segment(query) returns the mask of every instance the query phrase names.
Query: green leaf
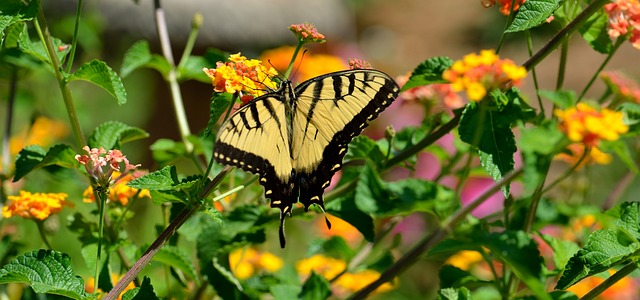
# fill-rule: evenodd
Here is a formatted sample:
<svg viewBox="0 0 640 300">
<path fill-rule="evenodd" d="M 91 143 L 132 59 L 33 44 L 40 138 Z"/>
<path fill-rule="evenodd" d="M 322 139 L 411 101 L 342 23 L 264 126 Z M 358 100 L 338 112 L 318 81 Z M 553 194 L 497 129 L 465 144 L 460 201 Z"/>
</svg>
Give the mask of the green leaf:
<svg viewBox="0 0 640 300">
<path fill-rule="evenodd" d="M 229 53 L 216 49 L 208 48 L 204 56 L 189 56 L 183 65 L 179 66 L 178 73 L 178 80 L 183 81 L 193 79 L 205 83 L 211 83 L 211 79 L 203 72 L 203 68 L 215 68 L 217 62 L 223 62 L 228 60 Z"/>
<path fill-rule="evenodd" d="M 517 277 L 520 278 L 539 299 L 551 299 L 546 290 L 543 278 L 543 267 L 544 261 L 540 254 L 538 247 L 534 240 L 526 233 L 522 231 L 510 231 L 489 233 L 484 231 L 474 233 L 471 237 L 474 242 L 487 248 L 504 263 L 507 264 Z"/>
<path fill-rule="evenodd" d="M 130 126 L 117 121 L 108 121 L 98 126 L 89 137 L 88 142 L 90 148 L 97 148 L 102 147 L 105 149 L 120 149 L 124 143 L 148 137 L 149 135 L 147 132 L 139 128 Z"/>
<path fill-rule="evenodd" d="M 440 300 L 469 300 L 473 299 L 471 295 L 471 293 L 467 288 L 463 287 L 459 288 L 447 288 L 441 289 L 438 291 L 438 295 L 437 299 Z"/>
<path fill-rule="evenodd" d="M 518 143 L 522 152 L 531 153 L 538 153 L 544 155 L 553 155 L 558 153 L 563 143 L 564 134 L 560 131 L 557 123 L 548 121 L 534 127 L 524 128 L 521 131 Z"/>
<path fill-rule="evenodd" d="M 226 93 L 220 93 L 214 92 L 211 99 L 209 119 L 208 124 L 203 133 L 202 136 L 207 137 L 211 134 L 213 128 L 220 118 L 229 108 L 235 98 L 232 94 Z"/>
<path fill-rule="evenodd" d="M 637 155 L 631 151 L 628 144 L 623 140 L 618 140 L 614 141 L 601 141 L 599 147 L 604 152 L 609 152 L 613 151 L 627 167 L 629 170 L 635 174 L 639 174 L 639 170 L 634 158 Z"/>
<path fill-rule="evenodd" d="M 166 167 L 130 181 L 127 185 L 134 188 L 139 189 L 147 189 L 153 191 L 161 191 L 172 190 L 174 185 L 179 183 L 177 176 L 177 171 L 175 166 L 166 166 Z"/>
<path fill-rule="evenodd" d="M 184 143 L 171 140 L 167 139 L 157 139 L 150 147 L 154 160 L 158 162 L 160 165 L 164 165 L 184 156 L 186 153 L 186 149 Z"/>
<path fill-rule="evenodd" d="M 357 207 L 354 199 L 355 193 L 353 192 L 341 197 L 333 200 L 325 204 L 325 208 L 327 212 L 338 217 L 352 225 L 361 232 L 366 240 L 372 242 L 375 236 L 374 229 L 373 219 L 370 214 L 368 214 L 362 211 Z"/>
<path fill-rule="evenodd" d="M 453 60 L 447 57 L 433 57 L 423 62 L 416 67 L 412 73 L 408 81 L 402 86 L 401 91 L 405 91 L 415 87 L 436 83 L 444 83 L 448 82 L 442 79 L 442 74 L 447 68 L 453 64 Z"/>
<path fill-rule="evenodd" d="M 84 284 L 83 279 L 76 275 L 71 267 L 71 258 L 67 254 L 51 250 L 36 250 L 38 251 L 29 252 L 19 256 L 0 269 L 0 284 L 13 283 L 26 283 L 30 285 L 36 293 L 44 293 L 65 296 L 74 299 L 86 299 L 87 295 L 84 290 Z"/>
<path fill-rule="evenodd" d="M 16 169 L 13 181 L 15 182 L 27 175 L 29 173 L 37 169 L 54 165 L 66 168 L 77 168 L 79 165 L 75 158 L 76 152 L 68 145 L 60 144 L 52 147 L 45 153 L 44 149 L 37 145 L 31 145 L 24 148 L 20 151 L 16 159 Z"/>
<path fill-rule="evenodd" d="M 150 278 L 145 276 L 141 285 L 141 286 L 128 291 L 122 296 L 122 300 L 161 300 L 157 297 L 151 284 Z"/>
<path fill-rule="evenodd" d="M 489 283 L 481 280 L 467 271 L 461 269 L 448 264 L 441 267 L 439 271 L 439 280 L 441 288 L 457 288 L 466 286 L 470 286 L 475 283 Z"/>
<path fill-rule="evenodd" d="M 590 17 L 578 30 L 585 40 L 593 49 L 601 53 L 606 54 L 611 52 L 613 45 L 611 39 L 608 34 L 608 17 L 604 10 L 599 10 Z"/>
<path fill-rule="evenodd" d="M 244 290 L 241 284 L 237 278 L 233 275 L 231 271 L 226 268 L 226 267 L 221 265 L 218 263 L 218 259 L 214 256 L 212 263 L 214 268 L 221 274 L 230 282 L 234 284 L 239 291 L 240 291 Z"/>
<path fill-rule="evenodd" d="M 505 31 L 505 33 L 510 33 L 522 31 L 530 29 L 543 23 L 550 17 L 563 1 L 561 0 L 528 0 L 520 7 L 512 23 Z"/>
<path fill-rule="evenodd" d="M 144 67 L 148 67 L 156 70 L 166 78 L 171 68 L 171 66 L 167 60 L 162 56 L 155 54 L 151 54 L 148 42 L 145 40 L 134 43 L 127 51 L 123 57 L 123 61 L 120 70 L 121 77 L 124 78 L 131 74 L 136 69 Z"/>
<path fill-rule="evenodd" d="M 479 106 L 472 103 L 464 110 L 459 127 L 460 139 L 465 142 L 471 145 L 475 143 L 479 151 L 482 165 L 485 170 L 495 181 L 499 181 L 504 175 L 513 170 L 514 164 L 514 160 L 513 156 L 516 151 L 515 137 L 511 130 L 511 125 L 517 118 L 513 112 L 509 110 L 498 111 L 493 105 L 482 111 Z M 502 190 L 506 198 L 509 194 L 509 185 L 505 185 Z"/>
<path fill-rule="evenodd" d="M 570 90 L 560 90 L 554 91 L 542 90 L 538 90 L 538 94 L 544 98 L 548 99 L 560 109 L 566 109 L 576 105 L 578 99 L 574 91 Z"/>
<path fill-rule="evenodd" d="M 37 16 L 40 1 L 35 1 L 25 2 L 18 0 L 4 0 L 0 2 L 0 42 L 1 40 L 3 45 L 5 41 L 5 29 L 11 25 L 24 21 L 29 21 L 33 19 Z"/>
<path fill-rule="evenodd" d="M 327 299 L 331 294 L 331 288 L 328 281 L 322 276 L 315 273 L 315 271 L 312 271 L 310 276 L 305 282 L 302 287 L 302 290 L 297 296 L 298 299 L 305 299 L 312 300 Z"/>
<path fill-rule="evenodd" d="M 430 181 L 410 178 L 387 183 L 385 185 L 389 197 L 382 199 L 378 199 L 379 210 L 375 214 L 379 216 L 404 215 L 416 212 L 429 212 L 443 219 L 450 215 L 460 206 L 460 202 L 453 191 L 447 188 Z"/>
<path fill-rule="evenodd" d="M 312 240 L 308 247 L 307 256 L 311 256 L 315 254 L 322 254 L 324 255 L 342 259 L 346 261 L 350 261 L 355 254 L 345 240 L 345 239 L 340 236 L 333 236 L 328 239 L 323 238 L 319 238 Z"/>
<path fill-rule="evenodd" d="M 22 26 L 23 31 L 18 42 L 23 53 L 27 54 L 31 56 L 39 61 L 44 62 L 50 71 L 54 71 L 52 65 L 50 61 L 48 53 L 43 44 L 39 41 L 31 42 L 28 31 L 26 26 Z M 55 51 L 59 61 L 63 61 L 65 57 L 70 51 L 70 47 L 60 40 L 61 39 L 53 38 L 51 40 L 53 44 L 54 49 L 64 49 L 60 51 Z"/>
<path fill-rule="evenodd" d="M 365 165 L 358 179 L 355 189 L 355 194 L 354 201 L 359 210 L 363 211 L 365 213 L 374 213 L 381 210 L 378 206 L 377 199 L 384 199 L 389 197 L 384 189 L 382 180 L 372 167 Z"/>
<path fill-rule="evenodd" d="M 344 161 L 349 161 L 353 160 L 360 159 L 366 160 L 376 164 L 376 167 L 380 168 L 385 161 L 386 157 L 380 147 L 375 141 L 368 137 L 363 135 L 355 137 L 349 144 L 347 155 L 346 153 Z"/>
<path fill-rule="evenodd" d="M 74 73 L 67 79 L 71 81 L 81 80 L 90 82 L 102 88 L 111 95 L 116 98 L 119 105 L 126 103 L 127 98 L 125 89 L 121 79 L 105 62 L 97 60 L 93 60 L 84 64 Z"/>
<path fill-rule="evenodd" d="M 175 246 L 165 245 L 159 250 L 153 258 L 153 261 L 159 262 L 170 266 L 183 272 L 192 279 L 194 280 L 197 285 L 200 285 L 200 281 L 196 271 L 195 267 L 190 259 L 183 250 Z"/>
<path fill-rule="evenodd" d="M 269 286 L 269 291 L 275 300 L 288 300 L 293 298 L 301 292 L 301 285 L 285 284 L 277 284 Z"/>
<path fill-rule="evenodd" d="M 562 271 L 572 256 L 575 255 L 580 248 L 575 242 L 568 240 L 564 240 L 548 235 L 541 235 L 544 241 L 550 246 L 553 251 L 553 261 L 557 271 Z"/>
</svg>

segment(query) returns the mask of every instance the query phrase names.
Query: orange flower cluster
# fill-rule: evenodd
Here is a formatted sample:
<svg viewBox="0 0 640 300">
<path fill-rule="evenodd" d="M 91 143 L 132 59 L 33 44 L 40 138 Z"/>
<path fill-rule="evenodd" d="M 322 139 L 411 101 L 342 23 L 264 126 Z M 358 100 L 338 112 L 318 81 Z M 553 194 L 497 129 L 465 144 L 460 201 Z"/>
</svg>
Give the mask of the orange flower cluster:
<svg viewBox="0 0 640 300">
<path fill-rule="evenodd" d="M 304 54 L 304 63 L 299 55 L 294 63 L 296 67 L 294 74 L 296 80 L 301 81 L 307 80 L 314 77 L 332 72 L 344 70 L 350 67 L 341 58 L 333 55 L 321 54 Z M 263 52 L 260 58 L 263 62 L 267 62 L 275 68 L 281 70 L 285 70 L 287 69 L 295 50 L 295 47 L 285 46 Z"/>
<path fill-rule="evenodd" d="M 512 0 L 482 0 L 482 5 L 486 8 L 494 6 L 497 2 L 500 6 L 500 12 L 504 15 L 509 15 L 511 11 L 516 11 L 520 8 L 520 6 L 527 0 L 516 0 L 513 7 L 513 10 L 511 8 Z"/>
<path fill-rule="evenodd" d="M 42 146 L 48 146 L 54 143 L 55 141 L 68 135 L 68 129 L 64 122 L 43 117 L 37 117 L 29 129 L 30 130 L 24 130 L 20 133 L 10 138 L 10 153 L 17 154 L 20 150 L 26 146 L 36 144 Z"/>
<path fill-rule="evenodd" d="M 640 86 L 638 86 L 637 82 L 626 76 L 623 73 L 614 71 L 605 71 L 600 73 L 600 76 L 604 81 L 617 98 L 623 101 L 629 101 L 633 102 L 640 103 Z"/>
<path fill-rule="evenodd" d="M 580 168 L 588 164 L 600 164 L 604 165 L 610 163 L 612 159 L 611 155 L 602 151 L 597 147 L 591 147 L 588 151 L 587 155 L 580 163 L 576 168 Z M 574 143 L 567 146 L 568 153 L 561 153 L 555 156 L 555 160 L 556 159 L 562 160 L 569 164 L 573 165 L 578 163 L 584 154 L 585 149 L 585 145 L 580 143 Z"/>
<path fill-rule="evenodd" d="M 261 60 L 248 59 L 239 53 L 230 55 L 229 62 L 224 63 L 218 62 L 215 69 L 202 68 L 203 70 L 211 79 L 215 92 L 240 93 L 247 93 L 256 97 L 265 94 L 265 90 L 273 90 L 277 88 L 276 83 L 270 79 L 278 74 L 275 69 L 263 66 Z"/>
<path fill-rule="evenodd" d="M 483 99 L 487 92 L 497 88 L 502 88 L 506 83 L 510 81 L 512 85 L 517 85 L 526 75 L 526 68 L 515 65 L 510 59 L 500 59 L 493 50 L 482 50 L 479 55 L 474 53 L 466 55 L 462 60 L 455 61 L 452 66 L 443 73 L 443 79 L 447 80 L 451 83 L 451 87 L 455 92 L 465 91 L 469 100 L 477 102 Z"/>
<path fill-rule="evenodd" d="M 630 33 L 630 41 L 635 48 L 640 49 L 640 3 L 636 0 L 615 0 L 611 3 L 605 5 L 605 10 L 608 16 L 608 33 L 612 40 Z"/>
<path fill-rule="evenodd" d="M 133 180 L 142 176 L 142 173 L 136 172 L 132 174 L 126 174 L 125 176 L 121 177 L 119 172 L 114 172 L 113 176 L 121 178 L 116 182 L 110 187 L 109 192 L 108 201 L 112 201 L 117 202 L 125 206 L 129 203 L 129 200 L 135 197 L 140 198 L 146 197 L 151 198 L 150 191 L 146 189 L 141 190 L 134 188 L 128 186 L 127 183 Z M 87 203 L 91 203 L 95 202 L 95 197 L 93 189 L 90 185 L 83 193 L 83 202 Z"/>
<path fill-rule="evenodd" d="M 245 279 L 249 278 L 258 272 L 263 271 L 272 273 L 277 271 L 282 268 L 283 262 L 280 258 L 268 252 L 259 252 L 252 248 L 240 248 L 233 251 L 229 254 L 229 263 L 232 273 L 239 279 Z"/>
<path fill-rule="evenodd" d="M 307 23 L 301 24 L 292 24 L 289 28 L 296 36 L 300 42 L 304 43 L 311 42 L 324 43 L 326 40 L 324 35 L 318 32 L 314 25 Z"/>
<path fill-rule="evenodd" d="M 600 140 L 616 141 L 620 136 L 628 131 L 628 126 L 623 123 L 623 113 L 610 110 L 605 108 L 600 111 L 584 103 L 579 103 L 575 106 L 565 110 L 557 109 L 554 113 L 561 123 L 559 128 L 567 134 L 568 138 L 573 142 L 579 142 L 588 147 L 593 147 L 597 146 Z"/>
<path fill-rule="evenodd" d="M 43 220 L 47 218 L 52 214 L 60 212 L 64 206 L 74 207 L 71 202 L 66 201 L 68 195 L 64 193 L 32 193 L 25 191 L 20 191 L 20 196 L 8 196 L 8 204 L 2 208 L 2 216 L 5 218 L 9 218 L 15 216 L 19 216 L 26 219 L 32 219 Z"/>
<path fill-rule="evenodd" d="M 426 101 L 443 104 L 445 108 L 452 109 L 462 108 L 466 103 L 452 88 L 451 84 L 430 84 L 428 85 L 420 86 L 409 89 L 400 93 L 398 97 L 401 101 L 416 102 L 422 102 Z M 407 76 L 402 76 L 395 79 L 400 85 L 404 85 L 410 77 Z"/>
</svg>

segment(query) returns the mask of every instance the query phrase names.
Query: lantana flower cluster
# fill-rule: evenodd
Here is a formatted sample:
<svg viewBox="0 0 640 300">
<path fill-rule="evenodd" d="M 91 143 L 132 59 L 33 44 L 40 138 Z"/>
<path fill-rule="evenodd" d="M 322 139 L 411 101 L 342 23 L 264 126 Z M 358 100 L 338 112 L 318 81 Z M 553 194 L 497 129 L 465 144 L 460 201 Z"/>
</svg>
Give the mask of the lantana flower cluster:
<svg viewBox="0 0 640 300">
<path fill-rule="evenodd" d="M 280 258 L 268 252 L 259 252 L 258 250 L 251 248 L 240 248 L 233 251 L 229 254 L 229 263 L 232 273 L 239 279 L 245 279 L 249 278 L 255 274 L 262 271 L 272 273 L 281 269 L 284 263 Z"/>
<path fill-rule="evenodd" d="M 301 24 L 292 24 L 289 28 L 296 36 L 300 42 L 306 43 L 313 42 L 320 43 L 324 43 L 326 40 L 324 35 L 318 32 L 314 25 L 307 23 Z"/>
<path fill-rule="evenodd" d="M 130 164 L 127 158 L 120 150 L 115 149 L 106 151 L 103 147 L 97 148 L 90 148 L 86 146 L 82 148 L 89 154 L 87 155 L 76 155 L 75 158 L 80 164 L 84 165 L 87 172 L 95 180 L 98 185 L 107 188 L 140 166 L 140 164 L 134 165 Z M 124 164 L 124 170 L 121 170 L 121 164 Z"/>
<path fill-rule="evenodd" d="M 600 111 L 593 107 L 585 103 L 579 103 L 575 106 L 565 110 L 557 109 L 554 113 L 561 123 L 560 128 L 568 137 L 573 142 L 579 142 L 588 147 L 593 147 L 598 146 L 600 140 L 614 141 L 619 139 L 620 135 L 628 132 L 628 127 L 623 121 L 623 113 L 604 108 Z"/>
<path fill-rule="evenodd" d="M 238 93 L 244 93 L 254 97 L 260 96 L 269 90 L 273 90 L 277 88 L 276 83 L 270 79 L 277 75 L 277 71 L 273 67 L 268 68 L 264 66 L 260 60 L 248 59 L 239 53 L 230 55 L 229 62 L 224 63 L 218 62 L 215 69 L 202 68 L 207 76 L 211 78 L 215 92 Z"/>
<path fill-rule="evenodd" d="M 419 103 L 424 102 L 431 102 L 437 104 L 442 104 L 443 107 L 450 109 L 455 109 L 463 107 L 466 103 L 461 96 L 453 90 L 451 84 L 430 84 L 412 88 L 401 92 L 396 100 L 397 101 L 415 102 Z M 402 87 L 408 80 L 410 76 L 401 76 L 396 78 L 396 80 Z"/>
<path fill-rule="evenodd" d="M 43 220 L 47 218 L 51 215 L 60 212 L 64 206 L 74 207 L 72 203 L 66 200 L 68 195 L 64 193 L 33 193 L 25 191 L 20 191 L 20 195 L 16 196 L 8 196 L 8 202 L 2 209 L 2 217 L 7 218 L 18 216 L 27 219 Z"/>
<path fill-rule="evenodd" d="M 640 3 L 636 0 L 616 0 L 604 6 L 608 17 L 608 33 L 612 40 L 630 33 L 630 41 L 635 48 L 640 49 Z"/>
<path fill-rule="evenodd" d="M 520 6 L 527 0 L 516 0 L 513 7 L 513 10 L 511 8 L 512 0 L 482 0 L 482 5 L 487 8 L 490 7 L 494 6 L 495 4 L 499 4 L 500 6 L 500 12 L 504 15 L 509 15 L 511 11 L 516 11 L 520 8 Z"/>
<path fill-rule="evenodd" d="M 512 61 L 508 59 L 500 59 L 493 50 L 482 50 L 480 54 L 472 53 L 467 55 L 461 60 L 455 61 L 450 68 L 443 73 L 443 78 L 451 83 L 451 87 L 455 92 L 465 91 L 469 100 L 477 102 L 483 99 L 487 92 L 497 88 L 502 88 L 508 81 L 513 85 L 518 85 L 526 75 L 526 68 L 518 66 Z"/>
<path fill-rule="evenodd" d="M 612 92 L 617 100 L 634 102 L 636 103 L 640 103 L 640 87 L 637 82 L 628 77 L 622 73 L 617 71 L 605 71 L 600 73 L 600 76 L 608 87 Z"/>
</svg>

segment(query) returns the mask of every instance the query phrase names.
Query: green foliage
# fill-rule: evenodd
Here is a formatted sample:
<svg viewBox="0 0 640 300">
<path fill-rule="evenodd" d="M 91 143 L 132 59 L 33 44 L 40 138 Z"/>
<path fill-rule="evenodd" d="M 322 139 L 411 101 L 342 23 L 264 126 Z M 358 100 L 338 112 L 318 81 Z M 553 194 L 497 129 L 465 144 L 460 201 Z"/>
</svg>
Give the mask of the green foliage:
<svg viewBox="0 0 640 300">
<path fill-rule="evenodd" d="M 131 46 L 124 55 L 120 71 L 120 75 L 123 79 L 134 71 L 139 68 L 145 67 L 154 69 L 160 73 L 164 77 L 168 76 L 171 67 L 168 61 L 163 56 L 156 54 L 152 54 L 150 51 L 148 41 L 138 41 Z"/>
<path fill-rule="evenodd" d="M 437 83 L 443 83 L 447 82 L 442 79 L 442 75 L 443 71 L 447 69 L 454 61 L 447 57 L 435 57 L 427 60 L 422 63 L 415 68 L 409 79 L 402 88 L 403 91 L 407 90 L 414 87 L 423 86 L 428 84 Z"/>
<path fill-rule="evenodd" d="M 558 8 L 565 1 L 559 0 L 527 0 L 523 4 L 517 12 L 513 21 L 509 27 L 504 31 L 507 33 L 513 33 L 531 29 L 545 22 Z"/>
<path fill-rule="evenodd" d="M 90 82 L 100 87 L 106 91 L 117 100 L 118 105 L 122 105 L 126 103 L 127 97 L 125 89 L 120 77 L 103 61 L 93 60 L 84 64 L 74 73 L 68 77 L 69 81 L 81 80 Z"/>
<path fill-rule="evenodd" d="M 607 32 L 608 17 L 604 11 L 599 11 L 590 17 L 579 29 L 580 33 L 588 44 L 595 50 L 601 53 L 606 54 L 611 52 L 613 45 L 610 37 Z"/>
<path fill-rule="evenodd" d="M 323 277 L 319 275 L 314 272 L 312 272 L 308 279 L 304 283 L 301 291 L 297 298 L 300 299 L 310 300 L 321 299 L 327 299 L 331 294 L 331 289 L 328 281 Z"/>
<path fill-rule="evenodd" d="M 159 300 L 154 291 L 153 287 L 149 278 L 145 276 L 143 280 L 142 285 L 131 290 L 125 293 L 122 297 L 123 300 Z"/>
<path fill-rule="evenodd" d="M 149 135 L 147 132 L 139 128 L 133 127 L 117 121 L 109 121 L 98 126 L 91 135 L 88 140 L 88 146 L 91 148 L 97 148 L 102 147 L 105 149 L 116 149 L 121 148 L 123 144 L 136 140 L 148 137 Z"/>
<path fill-rule="evenodd" d="M 82 279 L 76 275 L 71 267 L 71 257 L 67 254 L 50 250 L 39 250 L 37 251 L 29 252 L 19 256 L 0 269 L 0 284 L 16 282 L 29 284 L 36 293 L 44 293 L 65 296 L 74 299 L 90 299 L 84 290 L 84 283 Z"/>
<path fill-rule="evenodd" d="M 13 181 L 17 181 L 33 171 L 38 169 L 50 166 L 58 166 L 66 168 L 75 168 L 79 165 L 75 159 L 76 152 L 67 145 L 62 144 L 51 147 L 47 152 L 38 145 L 31 145 L 26 147 L 21 150 L 16 159 L 16 169 Z"/>
</svg>

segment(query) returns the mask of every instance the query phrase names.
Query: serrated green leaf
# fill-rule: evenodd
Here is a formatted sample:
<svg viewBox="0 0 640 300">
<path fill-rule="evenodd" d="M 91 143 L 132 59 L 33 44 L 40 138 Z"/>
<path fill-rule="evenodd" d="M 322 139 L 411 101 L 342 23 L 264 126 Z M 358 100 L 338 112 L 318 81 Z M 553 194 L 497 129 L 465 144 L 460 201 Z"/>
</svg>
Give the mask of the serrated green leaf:
<svg viewBox="0 0 640 300">
<path fill-rule="evenodd" d="M 438 292 L 438 300 L 469 300 L 473 299 L 471 295 L 471 293 L 468 289 L 464 287 L 459 287 L 461 288 L 448 288 L 440 289 Z"/>
<path fill-rule="evenodd" d="M 21 49 L 24 53 L 29 55 L 39 61 L 44 62 L 49 70 L 53 72 L 53 68 L 49 58 L 48 53 L 43 44 L 40 41 L 34 42 L 31 41 L 26 26 L 23 26 L 23 31 L 20 35 L 19 44 Z M 63 62 L 65 57 L 69 52 L 71 48 L 59 39 L 53 38 L 51 40 L 55 49 L 60 49 L 55 53 L 59 61 Z"/>
<path fill-rule="evenodd" d="M 563 1 L 561 0 L 529 0 L 524 2 L 522 6 L 519 9 L 512 23 L 505 31 L 505 33 L 510 33 L 522 31 L 530 29 L 543 23 L 553 14 Z"/>
<path fill-rule="evenodd" d="M 380 168 L 385 161 L 386 157 L 383 152 L 379 145 L 375 141 L 368 137 L 361 135 L 356 137 L 349 143 L 348 151 L 345 157 L 344 161 L 349 161 L 359 159 L 363 159 L 375 164 L 377 168 Z"/>
<path fill-rule="evenodd" d="M 171 67 L 168 61 L 164 57 L 150 52 L 148 41 L 144 40 L 135 43 L 127 50 L 123 58 L 123 61 L 120 70 L 121 77 L 124 78 L 131 74 L 135 70 L 142 67 L 148 67 L 156 70 L 165 77 L 166 77 Z"/>
<path fill-rule="evenodd" d="M 204 137 L 209 137 L 215 125 L 219 120 L 222 115 L 227 111 L 235 98 L 232 94 L 226 93 L 220 93 L 214 92 L 211 99 L 210 107 L 210 111 L 208 124 L 204 131 L 202 135 Z"/>
<path fill-rule="evenodd" d="M 13 48 L 18 47 L 20 39 L 22 34 L 26 32 L 25 27 L 26 29 L 26 24 L 22 21 L 11 24 L 8 28 L 0 30 L 0 35 L 5 34 L 3 42 L 5 48 Z M 0 16 L 0 24 L 2 21 L 3 16 Z M 1 23 L 0 26 L 1 28 Z"/>
<path fill-rule="evenodd" d="M 147 189 L 153 191 L 163 191 L 172 190 L 174 185 L 179 183 L 177 177 L 177 171 L 175 166 L 166 166 L 166 167 L 130 181 L 127 185 L 134 188 L 141 189 Z"/>
<path fill-rule="evenodd" d="M 70 76 L 68 78 L 69 81 L 76 81 L 80 80 L 90 82 L 100 87 L 116 98 L 119 105 L 125 104 L 127 100 L 127 97 L 125 89 L 121 79 L 105 62 L 98 60 L 93 60 L 84 64 Z"/>
<path fill-rule="evenodd" d="M 29 21 L 36 17 L 38 12 L 38 8 L 40 4 L 40 1 L 35 1 L 26 2 L 18 0 L 3 0 L 0 4 L 0 41 L 6 46 L 5 42 L 6 42 L 4 34 L 7 27 L 22 21 Z"/>
<path fill-rule="evenodd" d="M 155 293 L 153 287 L 149 278 L 145 276 L 142 283 L 140 287 L 137 287 L 127 292 L 122 296 L 122 300 L 160 300 Z"/>
<path fill-rule="evenodd" d="M 68 145 L 61 144 L 51 147 L 45 154 L 43 149 L 37 145 L 27 146 L 20 151 L 16 159 L 16 169 L 14 177 L 14 182 L 22 178 L 34 170 L 45 167 L 55 165 L 66 168 L 77 168 L 79 165 L 75 159 L 76 152 Z"/>
<path fill-rule="evenodd" d="M 636 237 L 640 236 L 638 221 L 639 221 L 638 213 L 639 206 L 637 202 L 627 202 L 617 206 L 620 216 L 615 229 L 604 229 L 593 232 L 589 237 L 584 247 L 577 252 L 569 261 L 563 273 L 556 286 L 556 289 L 565 289 L 585 278 L 607 270 L 616 265 L 627 261 L 632 255 L 636 255 L 640 249 L 640 243 Z"/>
<path fill-rule="evenodd" d="M 379 216 L 404 215 L 416 212 L 429 212 L 443 219 L 447 217 L 459 207 L 460 203 L 454 192 L 433 182 L 425 180 L 409 178 L 392 182 L 385 183 L 388 198 L 378 199 L 378 205 L 380 209 L 375 214 Z"/>
<path fill-rule="evenodd" d="M 36 293 L 43 293 L 59 295 L 69 297 L 73 299 L 85 299 L 87 295 L 84 290 L 84 283 L 81 277 L 77 276 L 71 267 L 71 260 L 70 256 L 64 253 L 51 250 L 36 250 L 38 251 L 29 252 L 19 256 L 0 269 L 0 284 L 13 283 L 26 283 L 30 285 Z"/>
<path fill-rule="evenodd" d="M 368 165 L 365 165 L 355 187 L 355 194 L 354 201 L 359 210 L 363 211 L 365 213 L 374 213 L 382 210 L 378 206 L 378 199 L 385 199 L 389 197 L 384 189 L 382 180 L 374 169 Z"/>
<path fill-rule="evenodd" d="M 415 68 L 407 82 L 402 86 L 401 91 L 405 91 L 412 88 L 436 83 L 445 83 L 448 82 L 442 79 L 442 74 L 447 68 L 453 64 L 453 60 L 447 57 L 433 57 L 421 63 Z"/>
<path fill-rule="evenodd" d="M 88 146 L 91 148 L 97 148 L 102 147 L 105 149 L 120 149 L 124 143 L 148 137 L 149 135 L 147 132 L 139 128 L 135 127 L 116 121 L 108 121 L 98 126 L 91 135 L 88 140 Z"/>
<path fill-rule="evenodd" d="M 328 281 L 322 276 L 315 273 L 315 271 L 312 271 L 310 276 L 305 282 L 302 287 L 301 292 L 297 296 L 298 299 L 315 300 L 323 299 L 327 299 L 331 294 L 331 288 Z"/>
<path fill-rule="evenodd" d="M 190 259 L 183 250 L 175 246 L 165 245 L 159 250 L 153 258 L 153 261 L 159 262 L 170 266 L 183 272 L 193 280 L 195 281 L 197 285 L 200 285 L 200 281 L 196 271 L 195 267 Z"/>
<path fill-rule="evenodd" d="M 562 271 L 572 256 L 575 255 L 580 248 L 575 242 L 567 240 L 562 240 L 558 238 L 548 235 L 541 235 L 544 241 L 550 246 L 553 251 L 553 259 L 556 270 Z"/>
<path fill-rule="evenodd" d="M 588 44 L 595 50 L 606 55 L 611 52 L 613 45 L 611 39 L 608 34 L 608 17 L 604 10 L 599 10 L 590 17 L 578 30 Z"/>
</svg>

